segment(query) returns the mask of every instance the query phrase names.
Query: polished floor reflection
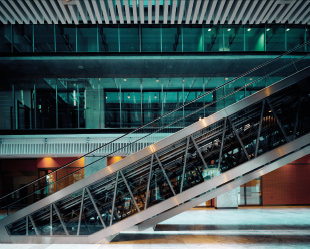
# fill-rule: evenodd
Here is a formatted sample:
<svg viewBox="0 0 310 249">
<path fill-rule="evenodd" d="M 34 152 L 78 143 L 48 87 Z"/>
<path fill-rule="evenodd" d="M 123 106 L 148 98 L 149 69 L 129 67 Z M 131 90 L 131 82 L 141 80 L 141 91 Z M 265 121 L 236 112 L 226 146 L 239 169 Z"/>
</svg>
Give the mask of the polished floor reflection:
<svg viewBox="0 0 310 249">
<path fill-rule="evenodd" d="M 124 232 L 118 235 L 109 243 L 105 240 L 101 241 L 100 244 L 86 245 L 15 245 L 1 244 L 0 249 L 54 249 L 58 248 L 69 249 L 108 249 L 119 248 L 124 249 L 157 248 L 310 248 L 310 206 L 284 206 L 282 207 L 250 207 L 227 210 L 218 210 L 202 207 L 194 208 L 157 225 L 155 231 L 148 231 L 136 233 Z"/>
</svg>

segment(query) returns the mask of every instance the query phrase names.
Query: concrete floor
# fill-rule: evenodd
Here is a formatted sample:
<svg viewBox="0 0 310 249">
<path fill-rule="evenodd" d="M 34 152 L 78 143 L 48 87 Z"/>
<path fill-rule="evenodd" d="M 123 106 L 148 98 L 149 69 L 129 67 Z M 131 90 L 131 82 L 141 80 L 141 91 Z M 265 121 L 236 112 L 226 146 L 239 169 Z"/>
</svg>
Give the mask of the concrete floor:
<svg viewBox="0 0 310 249">
<path fill-rule="evenodd" d="M 194 208 L 157 225 L 155 232 L 121 233 L 115 237 L 113 241 L 109 243 L 103 239 L 100 244 L 86 245 L 21 245 L 1 244 L 0 249 L 84 249 L 117 249 L 168 248 L 244 248 L 310 248 L 310 206 L 298 207 L 251 207 L 235 209 L 218 210 L 202 207 Z"/>
</svg>

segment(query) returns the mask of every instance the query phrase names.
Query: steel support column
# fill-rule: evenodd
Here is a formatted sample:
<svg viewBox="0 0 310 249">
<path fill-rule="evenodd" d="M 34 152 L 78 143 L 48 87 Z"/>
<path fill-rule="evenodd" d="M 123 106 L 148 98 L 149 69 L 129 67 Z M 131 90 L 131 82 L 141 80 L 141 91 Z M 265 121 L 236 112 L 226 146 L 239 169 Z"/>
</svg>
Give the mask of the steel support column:
<svg viewBox="0 0 310 249">
<path fill-rule="evenodd" d="M 110 222 L 110 226 L 112 225 L 113 217 L 114 210 L 115 206 L 115 202 L 117 193 L 117 185 L 119 176 L 119 172 L 117 172 L 116 177 L 114 192 L 112 207 Z"/>
<path fill-rule="evenodd" d="M 79 218 L 77 232 L 77 236 L 79 235 L 80 231 L 81 218 L 82 218 L 83 207 L 85 192 L 85 188 L 83 188 L 81 200 L 81 204 L 80 209 Z"/>
<path fill-rule="evenodd" d="M 222 151 L 225 137 L 226 126 L 227 122 L 227 117 L 225 117 L 224 120 L 224 125 L 222 134 L 222 138 L 221 142 L 220 151 L 218 165 L 218 170 L 220 167 L 222 155 Z"/>
<path fill-rule="evenodd" d="M 149 174 L 147 186 L 147 189 L 145 202 L 144 211 L 147 207 L 148 197 L 149 192 L 149 188 L 152 175 L 152 168 L 153 164 L 154 154 L 152 154 L 151 161 L 150 169 Z"/>
<path fill-rule="evenodd" d="M 182 175 L 181 180 L 180 193 L 182 193 L 183 187 L 183 185 L 185 173 L 186 164 L 187 160 L 187 156 L 189 144 L 190 137 L 187 137 L 186 150 L 185 149 L 184 161 Z"/>
<path fill-rule="evenodd" d="M 257 156 L 259 144 L 259 142 L 261 131 L 262 123 L 264 110 L 265 104 L 265 100 L 263 100 L 261 113 L 260 118 L 259 124 L 259 128 L 256 141 L 255 155 L 255 159 Z"/>
<path fill-rule="evenodd" d="M 136 207 L 138 211 L 139 213 L 140 211 L 140 210 L 133 195 L 131 190 L 127 182 L 127 181 L 124 176 L 121 170 L 120 171 L 121 175 L 128 190 L 131 196 L 132 200 L 133 200 Z"/>
<path fill-rule="evenodd" d="M 55 204 L 54 202 L 53 204 L 54 208 L 58 217 L 65 232 L 68 237 L 69 234 L 65 225 L 59 212 L 58 208 Z"/>
</svg>

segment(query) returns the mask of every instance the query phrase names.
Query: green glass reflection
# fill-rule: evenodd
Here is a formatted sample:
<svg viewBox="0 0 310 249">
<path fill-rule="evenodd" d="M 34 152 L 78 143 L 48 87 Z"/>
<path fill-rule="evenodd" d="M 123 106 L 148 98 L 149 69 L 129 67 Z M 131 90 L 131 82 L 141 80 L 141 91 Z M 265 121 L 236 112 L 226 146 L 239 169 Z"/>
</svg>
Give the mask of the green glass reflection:
<svg viewBox="0 0 310 249">
<path fill-rule="evenodd" d="M 54 27 L 56 26 L 52 25 L 45 24 L 43 25 L 34 25 L 34 51 L 37 52 L 55 52 L 54 33 Z"/>
<path fill-rule="evenodd" d="M 107 26 L 100 25 L 98 26 L 99 36 L 99 51 L 102 52 L 119 52 L 119 39 L 118 26 L 116 25 L 111 25 Z"/>
<path fill-rule="evenodd" d="M 223 32 L 222 25 L 217 25 L 219 26 L 205 26 L 204 29 L 204 50 L 205 52 L 214 51 L 224 51 L 223 46 Z"/>
<path fill-rule="evenodd" d="M 225 51 L 244 51 L 244 26 L 240 25 L 225 25 L 223 29 L 224 29 L 224 35 Z"/>
<path fill-rule="evenodd" d="M 295 26 L 294 24 L 294 27 L 288 26 L 286 26 L 286 31 L 285 29 L 286 34 L 287 48 L 287 50 L 290 50 L 305 42 L 305 26 L 301 25 Z M 296 52 L 304 52 L 306 47 L 299 48 L 301 49 L 296 50 Z"/>
<path fill-rule="evenodd" d="M 182 52 L 182 33 L 180 25 L 164 25 L 162 28 L 162 52 Z"/>
<path fill-rule="evenodd" d="M 0 44 L 0 52 L 4 53 L 8 53 L 11 52 L 12 47 L 12 40 L 11 33 L 12 25 L 0 25 L 0 37 L 1 35 Z"/>
<path fill-rule="evenodd" d="M 80 52 L 98 52 L 98 46 L 97 42 L 98 38 L 97 27 L 92 25 L 78 25 L 77 28 L 77 51 Z"/>
<path fill-rule="evenodd" d="M 140 52 L 139 37 L 139 28 L 138 26 L 126 25 L 121 25 L 119 30 L 120 34 L 120 51 L 123 52 Z"/>
<path fill-rule="evenodd" d="M 285 26 L 283 25 L 266 25 L 266 51 L 285 51 Z"/>
<path fill-rule="evenodd" d="M 55 28 L 56 48 L 56 52 L 76 52 L 76 26 L 70 25 L 56 25 Z"/>
<path fill-rule="evenodd" d="M 33 25 L 24 25 L 16 24 L 12 26 L 13 28 L 13 36 L 14 44 L 13 51 L 18 53 L 19 52 L 31 52 L 33 51 L 33 47 L 32 45 L 33 41 L 32 36 L 33 38 Z"/>
<path fill-rule="evenodd" d="M 265 29 L 263 25 L 254 26 L 246 25 L 244 26 L 245 32 L 244 30 L 245 36 L 245 51 L 264 51 L 265 49 Z"/>
<path fill-rule="evenodd" d="M 161 32 L 160 25 L 149 25 L 147 26 L 142 26 L 142 51 L 145 52 L 161 52 Z"/>
</svg>

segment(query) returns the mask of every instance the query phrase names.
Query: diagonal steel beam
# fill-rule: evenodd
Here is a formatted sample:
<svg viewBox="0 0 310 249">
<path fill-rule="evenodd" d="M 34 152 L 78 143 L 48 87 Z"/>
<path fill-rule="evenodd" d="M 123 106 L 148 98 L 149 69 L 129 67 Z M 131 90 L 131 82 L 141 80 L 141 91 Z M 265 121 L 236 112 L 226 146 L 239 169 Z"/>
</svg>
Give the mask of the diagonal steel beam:
<svg viewBox="0 0 310 249">
<path fill-rule="evenodd" d="M 106 226 L 104 222 L 97 206 L 90 191 L 88 187 L 86 187 L 86 189 L 93 205 L 101 222 L 104 227 L 105 229 L 106 227 Z"/>
<path fill-rule="evenodd" d="M 131 190 L 126 179 L 125 178 L 122 171 L 120 170 L 121 175 L 126 186 L 131 196 L 132 200 L 133 200 L 136 207 L 138 211 L 139 213 L 140 211 L 140 210 L 133 195 Z"/>
<path fill-rule="evenodd" d="M 189 144 L 190 137 L 187 137 L 186 147 L 185 152 L 184 161 L 182 174 L 181 181 L 180 193 L 182 193 L 183 189 L 183 185 L 185 173 L 185 171 L 187 160 L 187 156 Z"/>
<path fill-rule="evenodd" d="M 30 220 L 35 231 L 36 235 L 40 235 L 38 228 L 36 226 L 32 216 L 30 215 L 28 216 Z"/>
<path fill-rule="evenodd" d="M 159 164 L 164 175 L 167 181 L 169 186 L 170 186 L 170 188 L 172 191 L 175 197 L 175 195 L 176 195 L 174 190 L 168 177 L 162 165 L 162 164 L 159 159 L 157 154 L 155 153 L 154 152 L 157 162 L 158 160 L 158 164 Z"/>
<path fill-rule="evenodd" d="M 296 133 L 298 122 L 300 110 L 300 108 L 302 100 L 302 96 L 300 94 L 299 99 L 298 105 L 297 109 L 295 121 L 293 135 L 292 139 L 293 141 L 296 137 Z"/>
<path fill-rule="evenodd" d="M 256 141 L 255 155 L 255 159 L 257 156 L 258 150 L 260 138 L 262 123 L 264 110 L 265 104 L 265 100 L 263 100 L 262 108 L 260 118 L 259 124 L 259 128 Z"/>
<path fill-rule="evenodd" d="M 68 231 L 65 225 L 61 216 L 60 215 L 58 208 L 55 204 L 54 202 L 53 205 L 53 206 L 59 219 L 64 230 L 67 236 L 68 235 L 69 235 Z"/>
<path fill-rule="evenodd" d="M 83 209 L 84 200 L 85 192 L 85 188 L 83 188 L 82 196 L 81 199 L 81 203 L 79 216 L 78 227 L 77 232 L 77 236 L 79 235 L 80 231 L 80 227 L 82 215 Z"/>
<path fill-rule="evenodd" d="M 198 147 L 195 140 L 192 135 L 190 136 L 198 153 L 201 159 L 202 160 L 205 167 L 209 172 L 209 169 L 201 153 L 201 152 Z"/>
<path fill-rule="evenodd" d="M 230 118 L 229 116 L 228 118 L 233 129 L 235 134 L 236 134 L 238 140 L 248 160 L 250 161 L 250 158 L 246 150 L 242 141 L 239 136 L 238 132 L 235 127 L 233 123 Z"/>
<path fill-rule="evenodd" d="M 145 203 L 144 210 L 147 208 L 148 196 L 150 184 L 151 179 L 152 175 L 152 168 L 153 164 L 154 154 L 152 154 L 151 161 L 150 169 L 149 174 L 147 186 L 147 189 Z"/>
<path fill-rule="evenodd" d="M 280 128 L 287 142 L 289 142 L 289 140 L 284 129 L 283 128 L 283 127 L 276 113 L 275 112 L 275 111 L 268 98 L 266 98 L 267 102 L 270 107 L 272 112 L 275 117 Z"/>
<path fill-rule="evenodd" d="M 226 116 L 224 119 L 224 127 L 223 129 L 221 142 L 220 151 L 218 165 L 218 169 L 220 169 L 221 160 L 222 156 L 222 152 L 224 143 L 225 134 L 226 130 L 227 118 Z"/>
<path fill-rule="evenodd" d="M 112 224 L 113 218 L 114 208 L 115 210 L 115 205 L 117 190 L 117 185 L 119 176 L 119 172 L 117 172 L 116 177 L 114 192 L 112 207 L 110 222 L 110 227 Z"/>
</svg>

